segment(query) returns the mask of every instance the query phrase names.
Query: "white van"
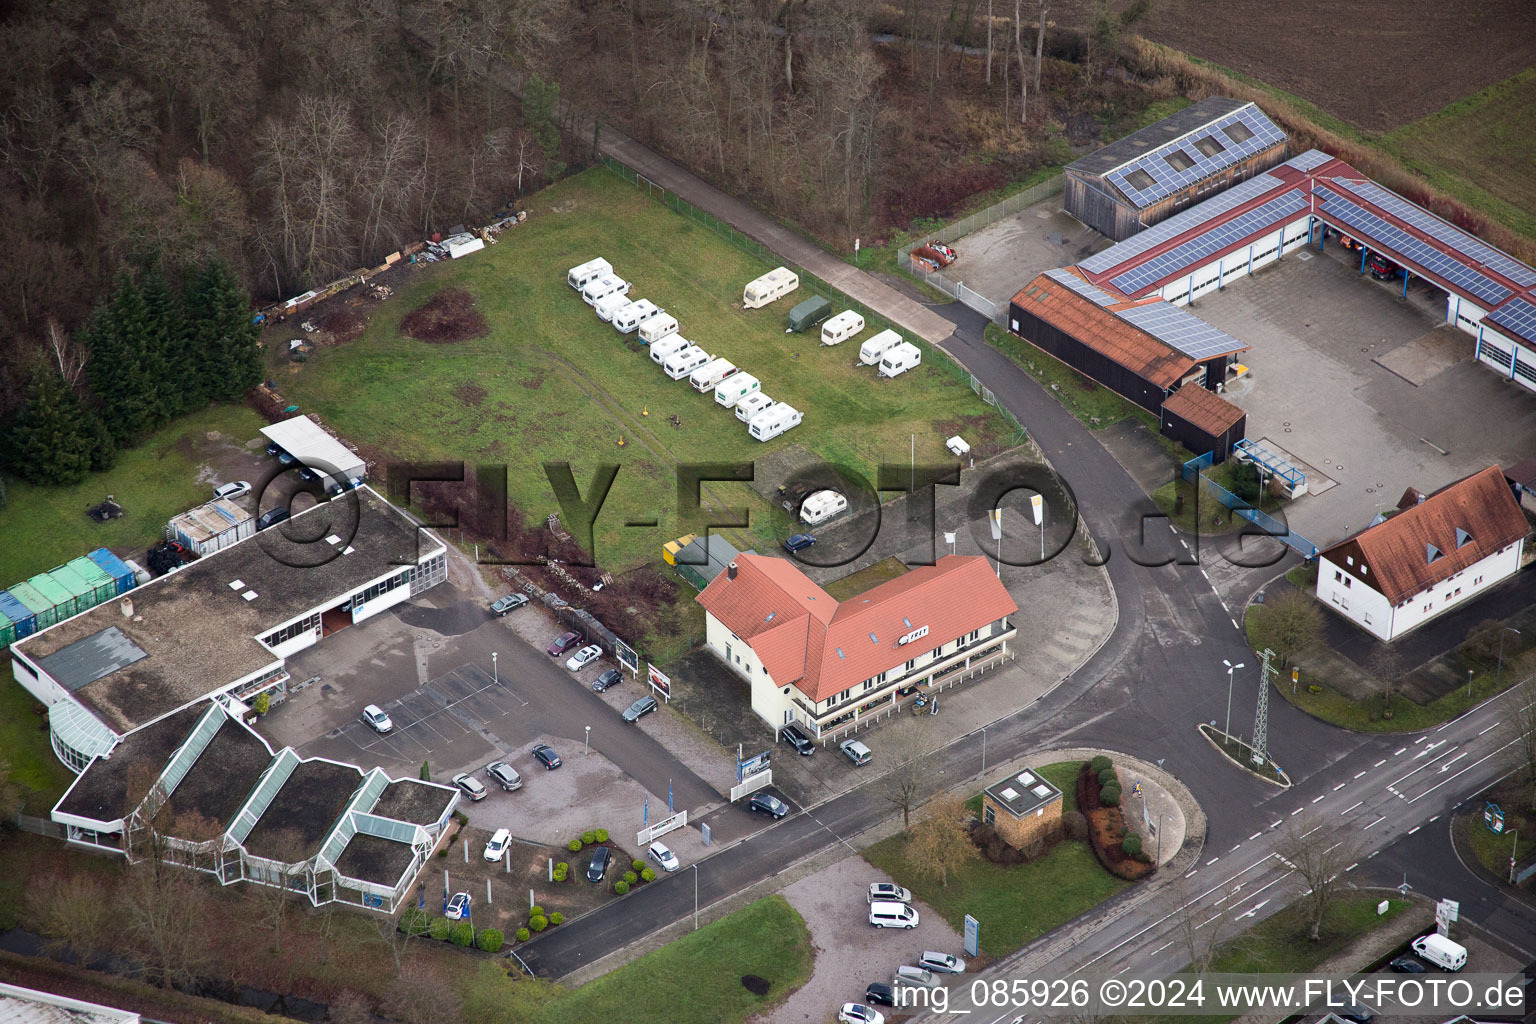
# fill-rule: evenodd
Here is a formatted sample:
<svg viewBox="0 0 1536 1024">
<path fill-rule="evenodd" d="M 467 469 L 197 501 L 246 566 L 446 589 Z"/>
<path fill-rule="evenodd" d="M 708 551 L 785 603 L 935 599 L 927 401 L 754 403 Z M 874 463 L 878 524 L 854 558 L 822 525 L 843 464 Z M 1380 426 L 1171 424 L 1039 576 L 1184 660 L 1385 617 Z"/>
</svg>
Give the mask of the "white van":
<svg viewBox="0 0 1536 1024">
<path fill-rule="evenodd" d="M 653 361 L 659 365 L 663 364 L 667 358 L 694 345 L 694 344 L 680 334 L 672 334 L 649 346 L 650 355 Z"/>
<path fill-rule="evenodd" d="M 582 290 L 583 301 L 592 306 L 600 299 L 606 296 L 614 294 L 627 295 L 631 284 L 612 274 L 604 274 L 590 281 Z"/>
<path fill-rule="evenodd" d="M 629 303 L 615 312 L 612 322 L 616 330 L 626 334 L 632 332 L 652 318 L 666 312 L 647 299 L 640 299 Z"/>
<path fill-rule="evenodd" d="M 893 330 L 888 329 L 880 332 L 863 344 L 860 349 L 860 360 L 864 365 L 874 366 L 878 364 L 886 351 L 902 342 L 901 336 Z"/>
<path fill-rule="evenodd" d="M 716 358 L 691 373 L 690 380 L 693 388 L 700 392 L 712 390 L 715 386 L 725 380 L 736 372 L 737 368 L 735 364 L 724 358 Z"/>
<path fill-rule="evenodd" d="M 911 343 L 904 342 L 889 350 L 882 356 L 878 372 L 882 377 L 895 377 L 920 364 L 921 360 L 921 350 Z"/>
<path fill-rule="evenodd" d="M 1431 933 L 1414 940 L 1411 945 L 1412 950 L 1425 960 L 1449 972 L 1459 971 L 1465 964 L 1467 959 L 1467 948 L 1436 933 Z"/>
<path fill-rule="evenodd" d="M 593 308 L 600 321 L 610 322 L 619 310 L 629 305 L 629 300 L 623 292 L 615 292 L 599 299 L 593 304 Z"/>
<path fill-rule="evenodd" d="M 748 284 L 744 290 L 743 306 L 747 309 L 760 308 L 798 288 L 798 275 L 784 267 L 779 267 Z"/>
<path fill-rule="evenodd" d="M 821 334 L 821 344 L 829 346 L 839 344 L 861 333 L 865 327 L 865 319 L 858 313 L 850 309 L 834 316 L 823 324 Z"/>
<path fill-rule="evenodd" d="M 869 923 L 874 927 L 911 929 L 917 926 L 920 920 L 918 911 L 907 904 L 887 901 L 876 901 L 869 904 Z"/>
<path fill-rule="evenodd" d="M 568 272 L 568 282 L 569 286 L 579 291 L 596 278 L 612 272 L 611 264 L 604 259 L 598 258 L 572 268 Z"/>
<path fill-rule="evenodd" d="M 663 362 L 662 367 L 670 379 L 678 380 L 689 375 L 695 370 L 711 361 L 712 356 L 696 345 L 679 350 Z"/>
<path fill-rule="evenodd" d="M 640 340 L 647 345 L 653 345 L 660 340 L 679 331 L 679 324 L 675 317 L 662 313 L 640 324 L 638 330 Z"/>
<path fill-rule="evenodd" d="M 748 422 L 761 411 L 775 404 L 769 396 L 759 390 L 748 394 L 738 400 L 734 407 L 736 418 L 743 422 Z"/>
<path fill-rule="evenodd" d="M 750 436 L 760 441 L 769 441 L 801 423 L 803 419 L 802 413 L 785 403 L 779 402 L 756 414 L 748 423 Z"/>
<path fill-rule="evenodd" d="M 717 384 L 714 389 L 714 396 L 716 403 L 728 408 L 736 406 L 740 400 L 750 395 L 760 392 L 760 382 L 755 376 L 744 372 L 737 372 Z"/>
<path fill-rule="evenodd" d="M 827 489 L 814 492 L 803 500 L 799 517 L 806 525 L 814 526 L 848 509 L 848 502 L 845 496 L 836 491 Z"/>
</svg>

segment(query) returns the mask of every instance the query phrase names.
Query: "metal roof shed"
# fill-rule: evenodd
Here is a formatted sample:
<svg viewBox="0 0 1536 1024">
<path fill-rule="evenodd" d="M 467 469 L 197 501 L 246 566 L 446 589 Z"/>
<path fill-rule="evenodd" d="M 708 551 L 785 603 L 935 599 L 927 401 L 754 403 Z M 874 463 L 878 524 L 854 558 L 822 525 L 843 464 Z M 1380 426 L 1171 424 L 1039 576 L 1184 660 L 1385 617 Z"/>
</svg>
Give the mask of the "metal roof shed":
<svg viewBox="0 0 1536 1024">
<path fill-rule="evenodd" d="M 76 574 L 91 588 L 90 599 L 90 607 L 108 600 L 118 593 L 116 580 L 99 565 L 88 557 L 81 556 L 66 563 L 66 567 Z"/>
<path fill-rule="evenodd" d="M 308 416 L 302 415 L 261 428 L 261 433 L 295 458 L 298 462 L 327 476 L 337 478 L 326 483 L 345 486 L 359 484 L 364 480 L 366 473 L 365 461 L 344 446 Z"/>
<path fill-rule="evenodd" d="M 87 557 L 105 571 L 114 581 L 117 594 L 123 594 L 137 585 L 137 577 L 130 567 L 106 548 L 99 548 L 88 553 Z"/>
</svg>

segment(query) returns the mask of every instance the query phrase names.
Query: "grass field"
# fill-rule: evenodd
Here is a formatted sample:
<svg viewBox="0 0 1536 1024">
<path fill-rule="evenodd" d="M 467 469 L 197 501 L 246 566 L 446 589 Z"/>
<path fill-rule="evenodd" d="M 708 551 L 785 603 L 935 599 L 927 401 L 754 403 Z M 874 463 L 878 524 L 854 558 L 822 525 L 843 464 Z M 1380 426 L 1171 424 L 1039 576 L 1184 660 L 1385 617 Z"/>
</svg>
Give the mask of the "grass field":
<svg viewBox="0 0 1536 1024">
<path fill-rule="evenodd" d="M 812 334 L 785 335 L 785 320 L 793 300 L 806 297 L 806 288 L 759 311 L 739 309 L 742 286 L 770 268 L 599 167 L 561 183 L 530 199 L 528 220 L 483 254 L 421 271 L 387 305 L 376 309 L 363 336 L 344 346 L 322 349 L 280 385 L 286 395 L 351 439 L 393 458 L 501 463 L 509 466 L 509 497 L 532 524 L 559 508 L 540 464 L 567 460 L 584 495 L 599 463 L 622 466 L 594 529 L 597 561 L 615 571 L 656 559 L 662 543 L 684 532 L 676 514 L 676 463 L 751 461 L 796 444 L 873 481 L 878 460 L 906 461 L 909 434 L 915 433 L 918 458 L 948 459 L 941 442 L 964 424 L 967 436 L 1006 443 L 1012 434 L 1002 419 L 970 392 L 959 372 L 925 357 L 924 365 L 893 380 L 878 379 L 870 367 L 855 367 L 859 338 L 828 349 Z M 685 336 L 762 379 L 764 391 L 805 413 L 802 425 L 766 445 L 753 440 L 731 412 L 663 373 L 637 345 L 597 319 L 565 281 L 566 269 L 600 254 L 635 285 L 630 295 L 654 300 L 678 318 Z M 400 336 L 399 319 L 449 284 L 469 290 L 489 325 L 487 337 L 453 344 L 428 344 Z M 790 524 L 742 483 L 705 485 L 719 504 L 750 508 L 759 540 L 787 531 Z M 626 522 L 659 518 L 658 527 L 625 527 Z"/>
<path fill-rule="evenodd" d="M 1161 425 L 1155 416 L 1112 391 L 1100 385 L 995 324 L 989 324 L 984 332 L 987 342 L 1027 371 L 1051 391 L 1055 397 L 1085 425 L 1094 430 L 1102 429 L 1127 418 L 1140 418 L 1155 434 Z"/>
<path fill-rule="evenodd" d="M 25 799 L 24 810 L 32 815 L 45 816 L 76 777 L 55 757 L 50 745 L 46 717 L 33 713 L 38 703 L 13 677 L 8 656 L 5 671 L 0 673 L 0 757 L 10 764 L 12 781 L 23 788 Z"/>
<path fill-rule="evenodd" d="M 896 557 L 892 556 L 842 578 L 824 587 L 827 593 L 840 602 L 853 598 L 883 583 L 900 577 L 908 571 L 907 566 Z"/>
</svg>

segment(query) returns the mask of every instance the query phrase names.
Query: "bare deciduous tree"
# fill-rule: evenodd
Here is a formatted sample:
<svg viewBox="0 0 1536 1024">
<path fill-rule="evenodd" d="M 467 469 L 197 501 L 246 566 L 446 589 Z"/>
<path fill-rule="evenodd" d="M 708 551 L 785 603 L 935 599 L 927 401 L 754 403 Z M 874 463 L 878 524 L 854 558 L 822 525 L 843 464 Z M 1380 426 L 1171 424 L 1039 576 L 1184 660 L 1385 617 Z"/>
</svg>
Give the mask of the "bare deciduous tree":
<svg viewBox="0 0 1536 1024">
<path fill-rule="evenodd" d="M 306 852 L 301 835 L 292 829 L 282 829 L 269 836 L 262 845 L 262 856 L 271 863 L 265 867 L 266 875 L 264 882 L 251 882 L 245 886 L 245 894 L 272 939 L 272 951 L 281 958 L 291 916 L 294 909 L 293 884 L 303 880 L 305 868 Z"/>
<path fill-rule="evenodd" d="M 1404 660 L 1399 652 L 1389 645 L 1383 644 L 1371 655 L 1369 669 L 1376 679 L 1383 698 L 1383 717 L 1392 718 L 1392 698 L 1395 690 L 1398 686 L 1404 670 Z"/>
<path fill-rule="evenodd" d="M 1182 950 L 1189 959 L 1189 969 L 1197 974 L 1204 974 L 1209 969 L 1231 923 L 1229 914 L 1225 909 L 1211 905 L 1202 905 L 1194 889 L 1184 879 L 1179 879 L 1169 885 L 1166 893 L 1169 915 Z"/>
<path fill-rule="evenodd" d="M 1280 660 L 1280 667 L 1288 667 L 1292 660 L 1315 644 L 1321 634 L 1323 623 L 1321 607 L 1311 595 L 1293 588 L 1286 588 L 1259 606 L 1253 630 L 1253 638 L 1256 649 L 1271 648 Z"/>
<path fill-rule="evenodd" d="M 1296 873 L 1307 888 L 1299 900 L 1306 913 L 1311 941 L 1319 940 L 1327 913 L 1342 891 L 1350 887 L 1345 877 L 1345 870 L 1358 859 L 1359 842 L 1354 833 L 1316 814 L 1306 813 L 1290 818 L 1275 847 L 1277 853 Z"/>
<path fill-rule="evenodd" d="M 459 1019 L 462 1008 L 462 1000 L 453 981 L 434 965 L 426 963 L 418 958 L 407 963 L 403 971 L 389 987 L 391 1015 L 410 1024 L 437 1024 L 442 1021 Z"/>
<path fill-rule="evenodd" d="M 38 879 L 28 885 L 28 902 L 35 927 L 48 939 L 47 949 L 52 956 L 67 951 L 82 959 L 91 959 L 108 946 L 117 926 L 112 914 L 110 885 L 107 880 L 95 874 L 72 872 Z"/>
<path fill-rule="evenodd" d="M 56 319 L 50 316 L 45 325 L 46 346 L 51 359 L 64 379 L 72 388 L 77 387 L 82 376 L 89 357 L 88 351 L 84 346 L 74 342 Z"/>
<path fill-rule="evenodd" d="M 134 860 L 129 867 L 123 884 L 117 889 L 119 920 L 129 936 L 137 942 L 147 972 L 162 988 L 191 983 L 211 968 L 215 959 L 207 929 L 209 898 L 199 874 L 172 862 L 167 838 L 151 828 L 143 828 L 135 839 Z"/>
<path fill-rule="evenodd" d="M 969 833 L 970 814 L 960 796 L 945 793 L 934 797 L 926 806 L 922 815 L 911 829 L 908 837 L 907 856 L 916 871 L 939 878 L 942 887 L 947 887 L 949 873 L 965 863 L 979 858 L 980 852 L 972 842 Z"/>
<path fill-rule="evenodd" d="M 933 780 L 934 756 L 939 744 L 939 737 L 928 721 L 929 716 L 905 717 L 891 726 L 884 735 L 889 739 L 885 745 L 901 760 L 879 780 L 880 791 L 888 801 L 902 812 L 904 829 L 911 829 L 911 812 L 920 804 L 922 791 L 931 787 Z"/>
</svg>

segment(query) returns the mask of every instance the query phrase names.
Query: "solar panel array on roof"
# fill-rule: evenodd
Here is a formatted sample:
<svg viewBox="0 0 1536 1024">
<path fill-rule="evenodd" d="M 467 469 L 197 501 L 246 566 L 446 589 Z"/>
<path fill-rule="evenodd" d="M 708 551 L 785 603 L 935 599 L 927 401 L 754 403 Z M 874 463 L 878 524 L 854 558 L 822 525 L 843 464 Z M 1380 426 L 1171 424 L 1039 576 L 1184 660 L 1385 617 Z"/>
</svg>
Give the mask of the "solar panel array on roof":
<svg viewBox="0 0 1536 1024">
<path fill-rule="evenodd" d="M 1324 200 L 1323 213 L 1335 218 L 1369 238 L 1373 245 L 1379 245 L 1433 273 L 1477 298 L 1490 308 L 1512 295 L 1510 290 L 1487 276 L 1378 216 L 1346 200 L 1328 188 L 1315 185 L 1313 194 Z"/>
<path fill-rule="evenodd" d="M 1536 342 L 1536 305 L 1524 298 L 1515 298 L 1484 318 L 1486 322 L 1491 323 L 1526 340 Z"/>
<path fill-rule="evenodd" d="M 1312 149 L 1286 161 L 1284 165 L 1302 171 L 1309 171 L 1333 159 L 1330 155 L 1320 150 Z"/>
<path fill-rule="evenodd" d="M 1284 133 L 1251 104 L 1179 140 L 1157 148 L 1131 163 L 1109 172 L 1105 177 L 1119 188 L 1140 208 L 1145 208 L 1188 186 L 1284 140 Z M 1137 170 L 1153 178 L 1152 184 L 1140 188 L 1132 178 Z M 1208 137 L 1214 141 L 1214 145 L 1198 146 Z"/>
<path fill-rule="evenodd" d="M 1373 182 L 1333 179 L 1336 183 L 1385 211 L 1447 245 L 1473 260 L 1526 287 L 1536 284 L 1536 270 L 1493 248 L 1470 234 L 1455 227 L 1415 204 Z"/>
<path fill-rule="evenodd" d="M 1133 294 L 1179 272 L 1202 263 L 1221 251 L 1236 245 L 1249 236 L 1271 229 L 1288 218 L 1305 210 L 1308 205 L 1300 189 L 1293 189 L 1134 267 L 1111 280 L 1115 287 L 1127 295 Z"/>
<path fill-rule="evenodd" d="M 1090 273 L 1102 273 L 1130 260 L 1181 234 L 1191 231 L 1237 207 L 1283 184 L 1280 179 L 1266 173 L 1246 180 L 1200 203 L 1130 237 L 1090 257 L 1078 265 Z"/>
<path fill-rule="evenodd" d="M 1119 311 L 1118 316 L 1194 360 L 1204 360 L 1238 351 L 1247 350 L 1248 346 L 1207 323 L 1181 307 L 1163 301 L 1159 301 Z"/>
<path fill-rule="evenodd" d="M 1101 306 L 1107 306 L 1121 299 L 1110 295 L 1091 283 L 1061 268 L 1045 271 L 1047 277 L 1069 288 L 1081 296 Z"/>
</svg>

